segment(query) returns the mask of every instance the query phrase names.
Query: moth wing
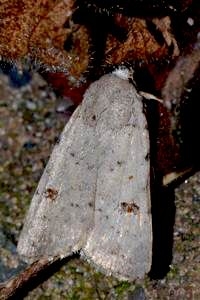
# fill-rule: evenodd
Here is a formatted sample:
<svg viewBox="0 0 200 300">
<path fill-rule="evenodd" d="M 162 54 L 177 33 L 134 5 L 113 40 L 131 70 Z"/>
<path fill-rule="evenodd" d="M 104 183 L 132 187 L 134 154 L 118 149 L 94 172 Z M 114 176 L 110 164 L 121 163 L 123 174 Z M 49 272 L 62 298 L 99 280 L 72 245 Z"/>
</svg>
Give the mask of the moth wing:
<svg viewBox="0 0 200 300">
<path fill-rule="evenodd" d="M 108 108 L 101 116 L 101 120 L 97 123 L 98 141 L 98 155 L 97 180 L 95 206 L 94 228 L 91 232 L 83 249 L 83 255 L 101 269 L 105 270 L 108 274 L 112 274 L 121 279 L 130 280 L 141 278 L 150 270 L 152 253 L 152 230 L 150 206 L 150 186 L 149 142 L 146 119 L 143 112 L 142 100 L 133 87 L 129 82 L 113 76 L 105 77 L 108 85 L 112 86 L 113 91 L 109 96 L 110 107 L 107 103 Z M 107 94 L 105 87 L 105 98 Z M 102 98 L 101 102 L 106 101 Z"/>
<path fill-rule="evenodd" d="M 42 257 L 46 256 L 50 257 L 55 256 L 66 256 L 79 249 L 84 245 L 89 231 L 93 225 L 94 203 L 94 197 L 96 182 L 95 157 L 93 149 L 95 146 L 94 128 L 88 126 L 83 122 L 82 111 L 80 106 L 72 116 L 64 129 L 59 143 L 55 146 L 45 170 L 41 178 L 37 189 L 33 197 L 25 223 L 18 242 L 18 253 L 30 262 Z"/>
</svg>

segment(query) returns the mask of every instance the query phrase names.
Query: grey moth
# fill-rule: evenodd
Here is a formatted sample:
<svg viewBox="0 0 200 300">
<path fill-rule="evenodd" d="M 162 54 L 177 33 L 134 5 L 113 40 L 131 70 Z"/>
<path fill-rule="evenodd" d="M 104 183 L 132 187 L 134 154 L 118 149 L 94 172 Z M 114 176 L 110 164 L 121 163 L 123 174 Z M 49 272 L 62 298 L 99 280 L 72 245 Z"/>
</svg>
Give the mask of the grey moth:
<svg viewBox="0 0 200 300">
<path fill-rule="evenodd" d="M 135 88 L 120 71 L 105 75 L 90 85 L 86 92 L 82 103 L 76 110 L 65 127 L 59 142 L 55 146 L 32 200 L 18 244 L 18 252 L 26 261 L 31 262 L 43 257 L 51 258 L 57 256 L 65 257 L 79 250 L 82 257 L 92 263 L 99 269 L 109 275 L 113 275 L 119 279 L 131 281 L 143 277 L 150 270 L 152 255 L 152 230 L 150 196 L 150 164 L 148 159 L 149 153 L 149 138 L 146 119 L 143 110 L 142 100 Z"/>
</svg>

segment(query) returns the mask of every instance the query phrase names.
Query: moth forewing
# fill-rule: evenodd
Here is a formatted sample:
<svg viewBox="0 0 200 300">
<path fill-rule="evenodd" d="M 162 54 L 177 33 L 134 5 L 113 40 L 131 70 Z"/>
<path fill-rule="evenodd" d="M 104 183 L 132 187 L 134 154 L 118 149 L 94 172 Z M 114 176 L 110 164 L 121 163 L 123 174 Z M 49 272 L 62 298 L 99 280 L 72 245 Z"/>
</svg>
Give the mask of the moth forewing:
<svg viewBox="0 0 200 300">
<path fill-rule="evenodd" d="M 94 226 L 83 249 L 83 255 L 109 274 L 113 274 L 119 278 L 129 280 L 133 280 L 137 278 L 142 278 L 150 270 L 152 253 L 152 231 L 150 201 L 150 164 L 148 159 L 149 149 L 149 137 L 147 127 L 147 122 L 143 110 L 142 99 L 137 93 L 134 87 L 127 81 L 112 75 L 107 75 L 100 79 L 100 86 L 105 87 L 110 86 L 109 93 L 106 88 L 101 88 L 101 96 L 98 101 L 107 108 L 101 111 L 101 118 L 96 125 L 96 129 L 98 140 L 98 152 L 100 156 L 98 157 L 96 190 Z M 96 114 L 100 113 L 96 108 Z"/>
<path fill-rule="evenodd" d="M 40 181 L 31 203 L 22 232 L 19 239 L 18 246 L 18 252 L 28 261 L 33 261 L 44 256 L 65 256 L 69 255 L 83 247 L 87 237 L 88 232 L 93 225 L 94 220 L 93 215 L 94 198 L 96 179 L 96 169 L 91 167 L 88 173 L 88 165 L 95 165 L 96 158 L 92 153 L 96 144 L 95 140 L 94 129 L 83 123 L 81 107 L 79 107 L 68 122 L 61 136 L 60 142 L 55 146 L 49 161 Z"/>
</svg>

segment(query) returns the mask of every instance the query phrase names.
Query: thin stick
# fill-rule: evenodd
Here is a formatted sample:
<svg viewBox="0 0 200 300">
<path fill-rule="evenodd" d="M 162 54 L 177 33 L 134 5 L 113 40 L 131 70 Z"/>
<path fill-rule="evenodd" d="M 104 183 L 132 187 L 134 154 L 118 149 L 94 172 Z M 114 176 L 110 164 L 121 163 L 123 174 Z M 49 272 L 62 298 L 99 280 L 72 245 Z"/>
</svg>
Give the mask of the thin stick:
<svg viewBox="0 0 200 300">
<path fill-rule="evenodd" d="M 59 259 L 58 257 L 51 260 L 50 260 L 46 258 L 41 259 L 27 267 L 27 268 L 14 278 L 9 280 L 4 283 L 0 284 L 0 300 L 4 300 L 9 299 L 17 294 L 21 290 L 29 284 L 33 280 L 37 278 L 40 273 L 44 271 L 48 268 L 54 263 L 59 260 L 60 262 L 60 257 Z"/>
</svg>

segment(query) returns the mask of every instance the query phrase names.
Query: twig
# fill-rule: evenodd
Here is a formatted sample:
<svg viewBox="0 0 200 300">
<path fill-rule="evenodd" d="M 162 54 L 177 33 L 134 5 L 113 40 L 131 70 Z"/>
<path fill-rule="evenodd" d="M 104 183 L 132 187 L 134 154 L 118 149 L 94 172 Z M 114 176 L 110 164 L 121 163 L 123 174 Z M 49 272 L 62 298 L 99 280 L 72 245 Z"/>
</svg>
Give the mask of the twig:
<svg viewBox="0 0 200 300">
<path fill-rule="evenodd" d="M 38 276 L 38 275 L 45 271 L 48 268 L 54 263 L 60 261 L 60 257 L 59 259 L 58 257 L 51 260 L 50 260 L 46 258 L 41 259 L 27 267 L 27 268 L 14 278 L 9 280 L 4 283 L 0 284 L 0 300 L 3 300 L 10 299 L 22 290 L 29 285 L 31 281 L 39 277 Z"/>
</svg>

